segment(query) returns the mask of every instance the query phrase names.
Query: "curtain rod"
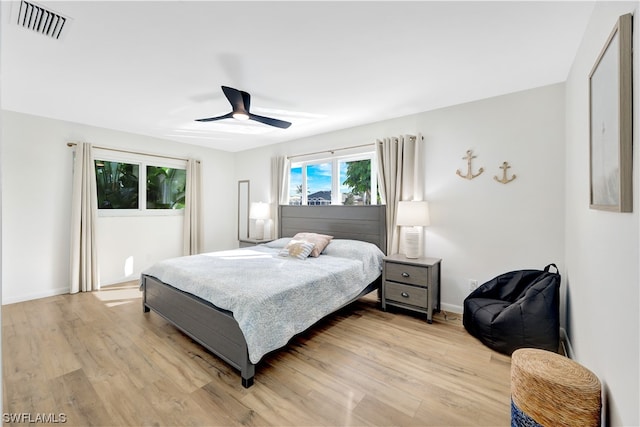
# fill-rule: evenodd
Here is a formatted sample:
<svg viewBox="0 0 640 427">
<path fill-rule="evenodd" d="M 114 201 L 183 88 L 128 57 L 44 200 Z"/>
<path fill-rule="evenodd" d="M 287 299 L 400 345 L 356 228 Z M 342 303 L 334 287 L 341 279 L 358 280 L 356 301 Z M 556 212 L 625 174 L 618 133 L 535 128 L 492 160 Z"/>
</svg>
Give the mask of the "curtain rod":
<svg viewBox="0 0 640 427">
<path fill-rule="evenodd" d="M 320 151 L 309 153 L 295 155 L 286 157 L 289 159 L 300 157 L 304 157 L 319 154 L 325 153 L 329 153 L 334 154 L 334 152 L 339 151 L 365 147 L 372 147 L 372 148 L 376 145 L 373 143 L 369 144 L 363 144 L 354 146 L 344 147 L 333 149 L 331 149 Z"/>
<path fill-rule="evenodd" d="M 131 154 L 141 155 L 154 157 L 165 158 L 175 160 L 182 160 L 186 161 L 190 159 L 184 158 L 164 155 L 140 152 L 122 149 L 107 147 L 93 146 L 93 148 L 106 150 Z M 69 147 L 75 147 L 78 143 L 68 142 L 66 145 Z M 197 163 L 200 163 L 200 160 L 196 160 Z"/>
<path fill-rule="evenodd" d="M 299 157 L 304 157 L 319 154 L 325 153 L 329 153 L 333 154 L 337 151 L 346 150 L 357 148 L 368 147 L 372 146 L 375 147 L 375 142 L 370 144 L 364 144 L 352 146 L 326 150 L 309 153 L 295 155 L 291 156 L 287 156 L 287 159 L 291 159 Z M 415 140 L 416 136 L 412 135 L 408 135 L 410 140 Z M 397 136 L 393 138 L 397 140 Z M 424 140 L 424 137 L 421 139 Z"/>
</svg>

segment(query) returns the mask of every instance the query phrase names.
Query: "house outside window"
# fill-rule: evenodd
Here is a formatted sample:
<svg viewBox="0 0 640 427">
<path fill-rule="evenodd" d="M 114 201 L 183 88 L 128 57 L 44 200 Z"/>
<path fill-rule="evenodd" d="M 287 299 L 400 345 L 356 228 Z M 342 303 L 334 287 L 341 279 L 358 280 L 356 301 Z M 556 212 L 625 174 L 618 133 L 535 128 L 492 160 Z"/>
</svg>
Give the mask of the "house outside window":
<svg viewBox="0 0 640 427">
<path fill-rule="evenodd" d="M 378 204 L 377 189 L 377 177 L 375 164 L 375 151 L 328 158 L 311 159 L 298 162 L 292 162 L 290 171 L 289 194 L 289 205 L 363 205 Z"/>
</svg>

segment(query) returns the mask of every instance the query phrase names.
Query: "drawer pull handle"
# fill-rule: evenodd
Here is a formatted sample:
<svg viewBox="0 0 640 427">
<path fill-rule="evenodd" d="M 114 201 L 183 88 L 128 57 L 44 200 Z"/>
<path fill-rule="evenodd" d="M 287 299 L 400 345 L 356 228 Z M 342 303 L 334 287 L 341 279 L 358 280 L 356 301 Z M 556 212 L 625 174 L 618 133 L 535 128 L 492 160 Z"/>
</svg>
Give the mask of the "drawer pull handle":
<svg viewBox="0 0 640 427">
<path fill-rule="evenodd" d="M 409 294 L 405 292 L 403 292 L 402 291 L 401 296 L 405 298 L 409 298 Z"/>
<path fill-rule="evenodd" d="M 403 272 L 401 275 L 406 278 L 410 277 L 410 274 L 406 272 Z"/>
</svg>

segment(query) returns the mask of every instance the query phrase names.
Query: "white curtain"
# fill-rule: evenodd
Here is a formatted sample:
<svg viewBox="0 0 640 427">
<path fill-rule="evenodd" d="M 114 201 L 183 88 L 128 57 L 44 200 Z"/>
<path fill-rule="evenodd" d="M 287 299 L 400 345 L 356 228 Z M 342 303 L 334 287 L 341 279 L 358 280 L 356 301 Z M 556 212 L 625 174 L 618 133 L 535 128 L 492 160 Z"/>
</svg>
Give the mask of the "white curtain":
<svg viewBox="0 0 640 427">
<path fill-rule="evenodd" d="M 387 244 L 387 254 L 394 254 L 400 252 L 400 230 L 396 225 L 397 206 L 399 201 L 414 200 L 423 200 L 424 163 L 422 157 L 422 134 L 414 136 L 408 135 L 384 139 L 376 141 L 376 147 L 378 163 L 378 169 L 379 191 L 382 201 L 386 206 Z"/>
<path fill-rule="evenodd" d="M 88 143 L 76 143 L 73 167 L 71 226 L 71 238 L 70 293 L 85 292 L 100 289 L 96 239 L 97 195 L 95 169 L 93 159 L 92 146 Z"/>
<path fill-rule="evenodd" d="M 188 159 L 187 164 L 186 177 L 185 202 L 183 232 L 184 236 L 183 253 L 186 256 L 200 253 L 202 246 L 202 231 L 201 222 L 202 218 L 201 207 L 201 166 L 199 161 L 192 159 Z"/>
<path fill-rule="evenodd" d="M 272 200 L 277 200 L 276 211 L 272 213 L 271 218 L 274 218 L 275 237 L 279 237 L 278 232 L 279 228 L 278 219 L 278 205 L 288 205 L 289 201 L 289 183 L 290 161 L 286 156 L 280 156 L 272 159 L 271 166 Z"/>
</svg>

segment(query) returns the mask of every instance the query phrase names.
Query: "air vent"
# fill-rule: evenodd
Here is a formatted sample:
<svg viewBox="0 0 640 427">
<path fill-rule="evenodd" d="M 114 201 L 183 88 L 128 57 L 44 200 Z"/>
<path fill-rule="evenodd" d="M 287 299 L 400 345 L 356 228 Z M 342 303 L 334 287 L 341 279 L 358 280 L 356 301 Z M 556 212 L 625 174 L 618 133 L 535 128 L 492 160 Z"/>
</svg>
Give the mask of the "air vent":
<svg viewBox="0 0 640 427">
<path fill-rule="evenodd" d="M 68 29 L 71 20 L 67 17 L 36 4 L 32 2 L 23 1 L 20 2 L 18 7 L 14 4 L 15 9 L 17 13 L 15 13 L 15 21 L 18 25 L 57 40 L 61 38 Z"/>
</svg>

